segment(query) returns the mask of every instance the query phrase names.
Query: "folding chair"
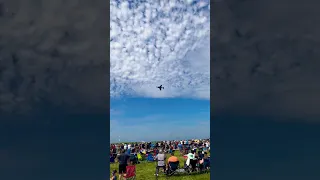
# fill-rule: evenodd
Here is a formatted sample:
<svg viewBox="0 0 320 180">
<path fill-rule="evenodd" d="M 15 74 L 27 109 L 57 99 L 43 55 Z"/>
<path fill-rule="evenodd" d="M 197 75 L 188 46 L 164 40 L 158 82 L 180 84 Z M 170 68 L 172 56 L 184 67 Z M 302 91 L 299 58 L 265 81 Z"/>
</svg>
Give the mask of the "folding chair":
<svg viewBox="0 0 320 180">
<path fill-rule="evenodd" d="M 126 173 L 124 177 L 126 180 L 135 180 L 136 176 L 136 166 L 132 165 L 128 165 L 126 168 Z"/>
<path fill-rule="evenodd" d="M 176 173 L 176 172 L 179 168 L 179 161 L 177 162 L 169 162 L 169 165 L 167 171 L 167 175 L 170 176 L 171 176 Z"/>
<path fill-rule="evenodd" d="M 152 154 L 150 152 L 147 157 L 147 161 L 149 162 L 153 162 L 154 160 L 154 158 Z"/>
</svg>

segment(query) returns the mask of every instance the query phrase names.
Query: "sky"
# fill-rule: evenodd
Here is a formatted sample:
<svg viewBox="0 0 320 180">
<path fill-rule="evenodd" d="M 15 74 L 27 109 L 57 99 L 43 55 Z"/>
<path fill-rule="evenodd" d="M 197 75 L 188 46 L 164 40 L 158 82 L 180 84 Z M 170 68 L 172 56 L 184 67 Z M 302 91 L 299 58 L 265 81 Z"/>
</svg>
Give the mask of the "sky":
<svg viewBox="0 0 320 180">
<path fill-rule="evenodd" d="M 210 109 L 209 105 L 210 101 L 210 10 L 209 1 L 151 1 L 147 2 L 141 1 L 110 1 L 110 76 L 111 115 L 110 119 L 111 127 L 111 141 L 118 141 L 120 136 L 121 141 L 159 140 L 163 138 L 167 139 L 171 137 L 178 138 L 190 137 L 187 132 L 194 128 L 194 134 L 203 137 L 209 137 Z M 156 87 L 163 84 L 164 88 L 161 92 Z M 132 130 L 137 130 L 133 134 Z"/>
<path fill-rule="evenodd" d="M 215 119 L 210 121 L 214 154 L 213 172 L 214 179 L 283 180 L 319 179 L 320 145 L 319 141 L 320 91 L 319 71 L 320 41 L 318 21 L 320 12 L 314 3 L 300 3 L 296 0 L 280 0 L 232 1 L 216 2 L 210 9 L 214 18 L 211 34 L 213 49 L 212 56 L 213 74 L 212 85 L 214 109 L 211 114 Z M 109 1 L 53 1 L 46 3 L 24 0 L 26 1 L 3 3 L 9 9 L 2 18 L 0 46 L 1 46 L 0 61 L 1 76 L 0 81 L 0 179 L 69 180 L 106 179 L 109 174 L 107 159 L 108 146 L 106 129 L 109 115 L 99 117 L 89 114 L 86 118 L 82 113 L 89 105 L 108 113 L 109 107 L 108 81 L 109 75 L 107 61 L 109 55 L 106 51 L 108 32 L 108 11 Z M 162 58 L 156 69 L 149 70 L 148 75 L 141 75 L 137 69 L 127 65 L 136 77 L 133 81 L 121 68 L 127 61 L 126 56 L 111 54 L 112 77 L 117 80 L 113 84 L 112 113 L 125 112 L 122 116 L 111 116 L 115 122 L 125 122 L 125 113 L 133 114 L 134 110 L 118 107 L 121 101 L 129 101 L 128 106 L 139 107 L 139 100 L 152 99 L 165 107 L 174 102 L 178 103 L 174 97 L 180 97 L 193 103 L 181 103 L 190 106 L 194 103 L 207 101 L 207 94 L 198 88 L 208 89 L 205 79 L 203 84 L 194 80 L 190 90 L 174 70 L 167 68 L 169 58 Z M 16 117 L 6 119 L 3 112 L 18 112 L 20 107 L 23 111 L 38 108 L 31 103 L 44 99 L 40 107 L 51 106 L 53 110 L 44 114 L 51 119 Z M 188 52 L 183 61 L 175 61 L 174 66 L 193 70 L 188 71 L 189 75 L 200 79 L 207 72 L 205 68 L 208 61 L 190 61 L 193 50 Z M 180 84 L 169 83 L 172 87 L 165 84 L 166 91 L 155 91 L 151 88 L 143 91 L 140 88 L 152 83 L 154 78 L 162 84 L 179 79 Z M 195 33 L 190 33 L 188 43 L 197 44 L 194 57 L 206 57 L 200 51 L 206 51 L 198 38 L 192 39 Z M 63 109 L 68 107 L 64 112 L 75 113 L 82 112 L 78 117 L 54 117 Z M 149 63 L 135 62 L 142 68 L 148 69 Z M 110 8 L 113 14 L 112 18 L 116 18 L 120 10 Z M 155 115 L 163 110 L 158 108 L 156 113 L 145 113 L 144 116 Z M 159 77 L 152 76 L 154 70 L 160 73 Z M 315 118 L 315 123 L 309 123 L 309 118 Z M 182 44 L 182 50 L 187 48 L 187 44 Z M 288 117 L 299 117 L 299 119 L 286 119 Z M 132 55 L 135 59 L 143 55 Z M 55 48 L 60 54 L 52 53 Z M 275 116 L 272 120 L 265 115 Z M 16 53 L 16 57 L 12 59 L 12 53 Z M 250 117 L 238 115 L 239 112 Z M 128 39 L 119 38 L 128 43 Z M 254 112 L 258 117 L 251 117 Z M 133 137 L 137 132 L 130 133 Z M 123 37 L 117 34 L 113 37 Z M 137 37 L 134 42 L 140 42 Z M 196 69 L 194 63 L 199 63 Z M 185 63 L 189 57 L 189 64 Z M 173 88 L 179 85 L 179 89 Z"/>
<path fill-rule="evenodd" d="M 131 99 L 127 99 L 124 103 L 118 100 L 111 100 L 111 108 L 110 133 L 111 142 L 143 141 L 164 140 L 192 138 L 210 138 L 210 102 L 206 100 L 200 100 L 176 98 L 167 99 L 149 98 L 133 98 Z"/>
</svg>

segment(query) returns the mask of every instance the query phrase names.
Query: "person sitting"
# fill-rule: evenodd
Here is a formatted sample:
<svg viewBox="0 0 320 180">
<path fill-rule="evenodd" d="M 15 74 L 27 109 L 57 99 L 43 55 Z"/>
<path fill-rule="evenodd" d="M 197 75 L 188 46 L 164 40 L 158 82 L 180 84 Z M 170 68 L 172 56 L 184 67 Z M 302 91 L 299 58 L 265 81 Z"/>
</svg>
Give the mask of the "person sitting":
<svg viewBox="0 0 320 180">
<path fill-rule="evenodd" d="M 160 151 L 158 149 L 154 149 L 153 151 L 154 155 L 160 154 L 159 153 Z"/>
<path fill-rule="evenodd" d="M 170 171 L 176 171 L 174 170 L 178 169 L 179 163 L 179 159 L 175 156 L 173 152 L 172 151 L 171 155 L 168 160 L 168 168 L 169 166 L 168 171 L 172 170 Z"/>
<path fill-rule="evenodd" d="M 201 148 L 198 152 L 198 156 L 201 160 L 204 156 L 204 152 Z"/>
<path fill-rule="evenodd" d="M 138 159 L 136 154 L 131 154 L 130 157 L 130 162 L 134 163 L 132 164 L 134 165 L 139 163 Z"/>
<path fill-rule="evenodd" d="M 113 155 L 110 155 L 110 163 L 115 163 L 115 159 Z"/>
<path fill-rule="evenodd" d="M 157 176 L 158 176 L 159 172 L 159 169 L 162 168 L 165 173 L 166 171 L 166 166 L 165 164 L 166 156 L 161 149 L 160 151 L 159 149 L 159 154 L 156 155 L 154 159 L 155 160 L 157 161 L 156 171 L 154 175 Z"/>
<path fill-rule="evenodd" d="M 112 173 L 112 178 L 111 176 L 110 180 L 117 180 L 117 176 L 116 175 L 117 171 L 115 169 Z"/>
</svg>

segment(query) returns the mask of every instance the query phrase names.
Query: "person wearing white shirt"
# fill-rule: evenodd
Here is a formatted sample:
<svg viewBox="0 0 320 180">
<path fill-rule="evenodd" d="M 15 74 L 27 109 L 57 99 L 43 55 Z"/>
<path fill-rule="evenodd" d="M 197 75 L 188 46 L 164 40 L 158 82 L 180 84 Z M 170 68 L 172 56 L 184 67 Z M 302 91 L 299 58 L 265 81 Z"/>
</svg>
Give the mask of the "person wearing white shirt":
<svg viewBox="0 0 320 180">
<path fill-rule="evenodd" d="M 195 151 L 193 151 L 189 150 L 189 152 L 187 156 L 186 166 L 187 164 L 187 166 L 191 165 L 192 171 L 195 171 L 197 159 L 196 158 Z"/>
</svg>

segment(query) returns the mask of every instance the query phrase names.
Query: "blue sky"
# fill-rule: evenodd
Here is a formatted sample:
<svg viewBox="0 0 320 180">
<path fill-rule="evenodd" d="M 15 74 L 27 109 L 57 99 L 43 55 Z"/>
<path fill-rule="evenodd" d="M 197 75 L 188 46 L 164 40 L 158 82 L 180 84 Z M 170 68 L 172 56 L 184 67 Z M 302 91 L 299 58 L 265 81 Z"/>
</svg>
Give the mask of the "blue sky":
<svg viewBox="0 0 320 180">
<path fill-rule="evenodd" d="M 139 141 L 160 140 L 182 138 L 208 138 L 210 135 L 210 100 L 202 100 L 178 98 L 164 98 L 160 99 L 152 98 L 131 98 L 129 99 L 111 99 L 111 130 L 110 128 L 111 135 L 111 141 L 115 142 L 119 141 L 119 135 L 121 141 Z"/>
<path fill-rule="evenodd" d="M 111 118 L 111 140 L 117 140 L 122 131 L 128 133 L 121 136 L 121 140 L 140 140 L 168 138 L 174 130 L 168 126 L 176 124 L 177 130 L 180 134 L 174 136 L 187 137 L 192 128 L 201 136 L 209 136 L 209 110 L 210 88 L 210 8 L 208 0 L 152 1 L 127 1 L 111 0 L 110 5 L 110 74 Z M 164 132 L 152 136 L 151 132 L 155 132 L 160 129 Z M 166 88 L 161 91 L 155 87 L 162 85 Z M 207 130 L 201 130 L 202 125 L 207 125 Z M 146 131 L 145 125 L 149 125 L 150 129 Z"/>
</svg>

